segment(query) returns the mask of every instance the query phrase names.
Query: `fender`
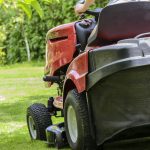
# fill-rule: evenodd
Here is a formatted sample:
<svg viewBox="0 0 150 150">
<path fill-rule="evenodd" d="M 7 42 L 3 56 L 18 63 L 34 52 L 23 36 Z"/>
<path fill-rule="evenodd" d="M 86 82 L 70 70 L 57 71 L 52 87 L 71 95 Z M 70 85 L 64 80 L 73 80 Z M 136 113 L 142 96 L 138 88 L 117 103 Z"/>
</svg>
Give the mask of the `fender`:
<svg viewBox="0 0 150 150">
<path fill-rule="evenodd" d="M 68 92 L 72 86 L 70 86 L 70 84 L 75 86 L 72 87 L 75 88 L 76 88 L 79 93 L 80 93 L 86 90 L 86 76 L 88 73 L 88 51 L 85 52 L 81 54 L 76 58 L 74 59 L 68 68 L 66 75 L 65 81 L 64 84 L 64 99 L 65 99 Z"/>
</svg>

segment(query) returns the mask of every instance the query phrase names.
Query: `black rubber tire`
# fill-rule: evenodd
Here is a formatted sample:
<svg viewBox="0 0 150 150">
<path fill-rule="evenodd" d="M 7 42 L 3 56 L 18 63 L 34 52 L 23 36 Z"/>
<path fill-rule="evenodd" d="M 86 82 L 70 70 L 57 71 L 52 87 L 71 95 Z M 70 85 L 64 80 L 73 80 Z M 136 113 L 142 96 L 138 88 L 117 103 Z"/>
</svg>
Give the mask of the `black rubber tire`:
<svg viewBox="0 0 150 150">
<path fill-rule="evenodd" d="M 36 103 L 32 105 L 27 109 L 27 116 L 26 114 L 27 119 L 27 123 L 30 136 L 32 140 L 39 140 L 46 141 L 46 131 L 45 131 L 48 126 L 52 125 L 52 122 L 50 114 L 44 104 L 42 104 Z M 37 133 L 36 139 L 33 138 L 29 127 L 29 119 L 30 115 L 33 119 L 35 124 L 35 128 Z"/>
<path fill-rule="evenodd" d="M 85 96 L 83 94 L 79 94 L 76 89 L 74 89 L 69 92 L 66 99 L 64 107 L 64 113 L 65 125 L 66 133 L 68 141 L 68 142 L 70 146 L 73 150 L 95 150 L 96 148 L 90 133 L 90 128 L 88 112 L 87 102 Z M 69 133 L 68 125 L 67 114 L 68 108 L 70 105 L 72 106 L 74 110 L 76 115 L 78 135 L 77 140 L 75 143 L 72 140 Z"/>
</svg>

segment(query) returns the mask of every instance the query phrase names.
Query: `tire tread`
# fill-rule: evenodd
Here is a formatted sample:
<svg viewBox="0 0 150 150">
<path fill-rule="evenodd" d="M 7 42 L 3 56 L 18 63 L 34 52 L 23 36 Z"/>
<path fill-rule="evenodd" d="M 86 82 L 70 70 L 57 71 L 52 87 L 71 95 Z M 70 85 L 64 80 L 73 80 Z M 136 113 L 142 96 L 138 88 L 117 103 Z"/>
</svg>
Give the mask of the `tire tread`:
<svg viewBox="0 0 150 150">
<path fill-rule="evenodd" d="M 46 134 L 45 130 L 48 126 L 52 125 L 51 117 L 49 113 L 47 108 L 46 108 L 44 104 L 36 103 L 32 105 L 27 109 L 27 125 L 28 123 L 28 117 L 31 116 L 33 117 L 35 124 L 37 132 L 37 140 L 46 140 Z M 28 124 L 28 128 L 29 130 L 29 126 Z M 31 133 L 30 135 L 32 139 Z M 30 130 L 29 132 L 30 133 Z"/>
</svg>

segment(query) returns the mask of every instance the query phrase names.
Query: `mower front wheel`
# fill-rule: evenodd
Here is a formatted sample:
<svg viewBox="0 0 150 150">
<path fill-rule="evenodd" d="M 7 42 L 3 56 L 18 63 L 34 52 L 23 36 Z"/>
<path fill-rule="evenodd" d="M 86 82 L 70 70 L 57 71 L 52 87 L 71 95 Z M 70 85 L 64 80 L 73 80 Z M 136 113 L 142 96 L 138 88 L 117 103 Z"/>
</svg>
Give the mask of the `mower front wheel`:
<svg viewBox="0 0 150 150">
<path fill-rule="evenodd" d="M 27 123 L 30 136 L 32 140 L 39 140 L 46 141 L 46 128 L 51 125 L 52 125 L 51 117 L 49 111 L 48 113 L 48 109 L 45 106 L 45 105 L 37 103 L 36 103 L 32 105 L 27 109 Z"/>
<path fill-rule="evenodd" d="M 89 120 L 87 103 L 85 95 L 81 94 L 78 93 L 76 89 L 73 90 L 71 90 L 68 94 L 65 103 L 64 108 L 65 126 L 68 142 L 73 150 L 90 150 L 95 149 L 95 145 L 92 138 L 91 137 L 90 127 Z"/>
</svg>

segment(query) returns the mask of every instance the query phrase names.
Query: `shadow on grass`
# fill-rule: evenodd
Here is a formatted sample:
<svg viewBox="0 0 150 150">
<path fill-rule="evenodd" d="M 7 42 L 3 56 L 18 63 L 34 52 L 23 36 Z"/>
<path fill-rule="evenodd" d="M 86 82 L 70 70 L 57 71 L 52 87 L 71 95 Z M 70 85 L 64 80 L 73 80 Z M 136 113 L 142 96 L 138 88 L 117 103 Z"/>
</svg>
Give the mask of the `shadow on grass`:
<svg viewBox="0 0 150 150">
<path fill-rule="evenodd" d="M 41 103 L 46 104 L 49 97 L 49 95 L 39 95 L 35 96 L 29 96 L 18 98 L 20 97 L 15 98 L 15 102 L 13 98 L 11 103 L 11 101 L 4 103 L 3 101 L 0 105 L 0 122 L 4 123 L 0 127 L 1 131 L 4 127 L 4 131 L 9 130 L 6 132 L 2 132 L 2 133 L 0 137 L 0 149 L 3 150 L 13 149 L 16 150 L 20 149 L 25 150 L 44 150 L 48 149 L 52 150 L 56 150 L 56 148 L 49 148 L 46 143 L 38 141 L 35 142 L 31 141 L 26 124 L 26 111 L 28 107 L 34 103 Z M 58 120 L 55 118 L 54 118 L 54 123 L 62 121 L 64 121 L 60 119 Z M 64 148 L 64 150 L 71 150 L 68 148 Z M 13 123 L 13 128 L 12 130 L 10 129 L 12 126 Z M 20 125 L 20 126 L 17 125 L 21 124 Z"/>
<path fill-rule="evenodd" d="M 0 144 L 1 150 L 7 150 L 11 149 L 16 150 L 22 149 L 20 150 L 44 150 L 48 149 L 53 150 L 57 150 L 57 148 L 51 147 L 49 147 L 46 141 L 32 141 L 30 138 L 27 127 L 25 126 L 21 128 L 17 128 L 15 131 L 8 134 L 9 133 L 5 133 L 1 134 L 0 139 Z M 64 150 L 70 150 L 70 148 L 69 147 L 65 147 L 65 148 L 62 149 Z"/>
</svg>

